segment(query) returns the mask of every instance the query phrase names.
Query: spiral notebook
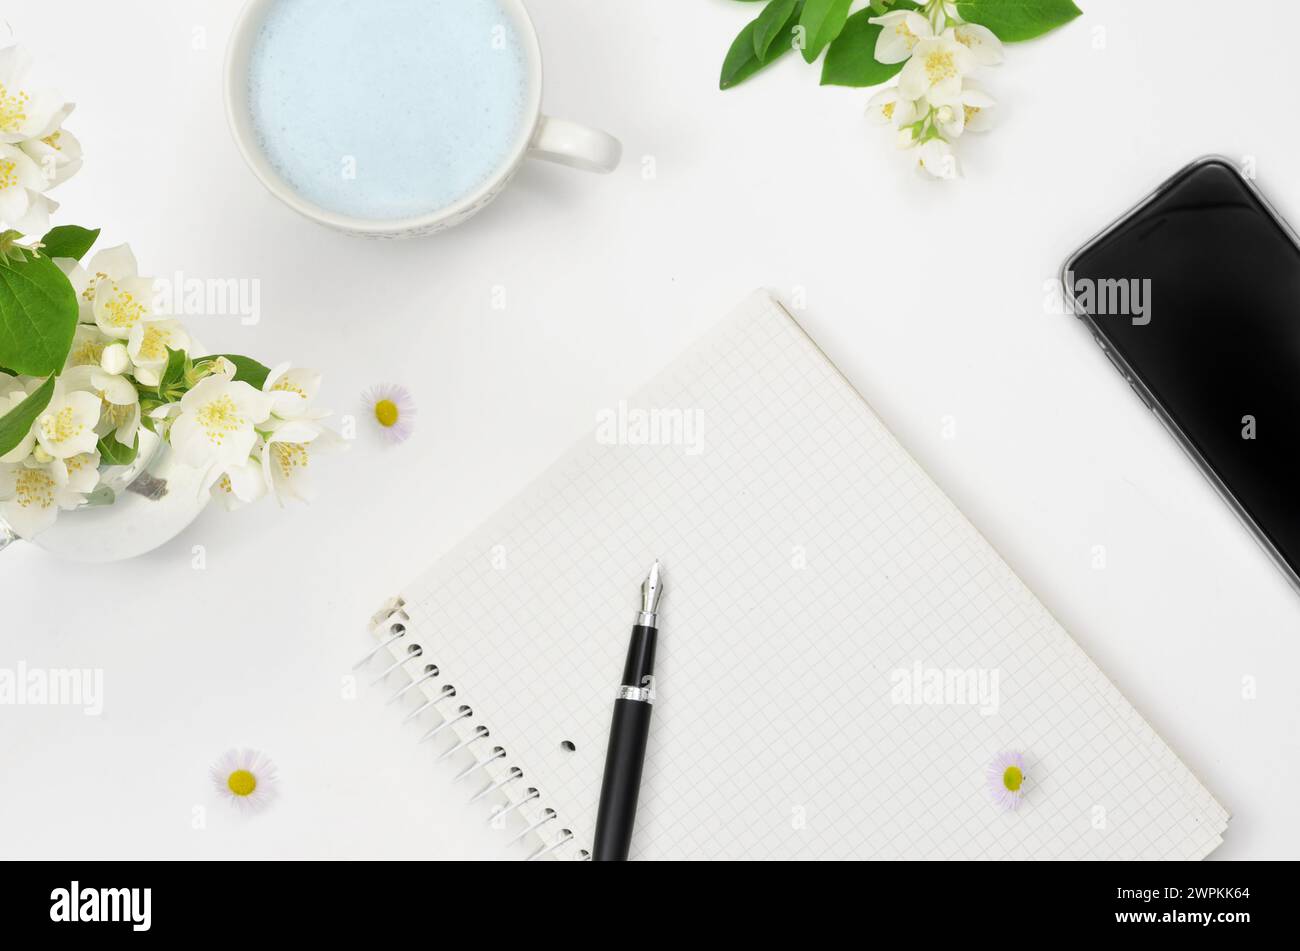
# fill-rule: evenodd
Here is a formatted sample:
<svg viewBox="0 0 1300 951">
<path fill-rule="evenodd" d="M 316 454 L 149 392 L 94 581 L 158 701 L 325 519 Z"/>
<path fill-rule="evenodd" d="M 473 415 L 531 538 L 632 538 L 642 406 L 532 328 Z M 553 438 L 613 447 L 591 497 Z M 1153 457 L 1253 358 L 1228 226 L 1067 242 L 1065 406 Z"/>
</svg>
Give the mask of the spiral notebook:
<svg viewBox="0 0 1300 951">
<path fill-rule="evenodd" d="M 379 613 L 372 623 L 375 648 L 410 707 L 405 728 L 459 762 L 460 782 L 523 857 L 588 858 L 614 696 L 645 570 L 658 557 L 665 567 L 655 711 L 631 858 L 1202 858 L 1219 844 L 1229 816 L 885 428 L 875 413 L 780 305 L 760 292 L 638 394 L 600 414 L 591 435 Z M 993 801 L 986 772 L 1006 750 L 1024 757 L 1023 799 L 1013 812 Z"/>
</svg>

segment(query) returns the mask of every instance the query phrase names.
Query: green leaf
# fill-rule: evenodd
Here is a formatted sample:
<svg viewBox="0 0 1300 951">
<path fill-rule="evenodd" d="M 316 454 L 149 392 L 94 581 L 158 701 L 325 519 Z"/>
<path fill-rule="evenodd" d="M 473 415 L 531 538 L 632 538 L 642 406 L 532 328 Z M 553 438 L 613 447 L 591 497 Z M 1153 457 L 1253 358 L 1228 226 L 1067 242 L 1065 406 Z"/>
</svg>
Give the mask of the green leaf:
<svg viewBox="0 0 1300 951">
<path fill-rule="evenodd" d="M 160 381 L 157 390 L 161 393 L 175 386 L 184 380 L 188 361 L 188 356 L 184 350 L 174 350 L 167 347 L 168 361 L 166 366 L 160 377 Z"/>
<path fill-rule="evenodd" d="M 202 358 L 201 363 L 206 363 L 217 359 L 221 357 L 231 362 L 237 368 L 233 380 L 247 382 L 256 389 L 261 389 L 270 373 L 270 369 L 257 361 L 247 357 L 229 354 L 222 354 Z"/>
<path fill-rule="evenodd" d="M 33 426 L 52 398 L 55 386 L 55 378 L 51 375 L 40 387 L 31 393 L 22 401 L 0 418 L 0 456 L 9 453 L 26 438 Z"/>
<path fill-rule="evenodd" d="M 1082 11 L 1070 0 L 957 0 L 957 12 L 964 20 L 985 26 L 1004 42 L 1014 42 L 1032 39 L 1063 25 L 1080 15 Z"/>
<path fill-rule="evenodd" d="M 875 60 L 875 48 L 882 26 L 867 21 L 876 14 L 868 7 L 850 16 L 840 35 L 830 44 L 823 66 L 821 85 L 834 85 L 854 87 L 867 87 L 883 83 L 901 71 L 905 63 L 883 64 Z M 915 9 L 915 3 L 899 3 L 895 9 Z"/>
<path fill-rule="evenodd" d="M 50 230 L 41 240 L 41 253 L 50 258 L 69 258 L 80 261 L 94 244 L 100 233 L 100 229 L 92 230 L 70 225 L 56 227 Z"/>
<path fill-rule="evenodd" d="M 774 42 L 770 45 L 766 55 L 760 58 L 755 52 L 754 33 L 757 19 L 746 26 L 734 40 L 725 58 L 720 77 L 719 88 L 725 90 L 739 84 L 781 57 L 792 49 L 792 44 L 786 41 Z M 796 25 L 803 6 L 803 0 L 797 0 L 794 10 L 778 32 L 788 35 Z"/>
<path fill-rule="evenodd" d="M 846 24 L 852 0 L 806 0 L 799 24 L 805 31 L 803 57 L 807 63 L 812 63 L 831 42 L 838 37 Z"/>
<path fill-rule="evenodd" d="M 33 376 L 48 376 L 61 370 L 71 348 L 78 317 L 76 293 L 68 279 L 48 257 L 34 254 L 0 268 L 0 363 L 21 374 Z"/>
<path fill-rule="evenodd" d="M 753 47 L 756 55 L 760 60 L 767 55 L 773 42 L 780 35 L 796 4 L 796 0 L 771 0 L 753 23 Z"/>
<path fill-rule="evenodd" d="M 110 466 L 129 465 L 136 459 L 138 452 L 138 435 L 130 446 L 125 445 L 120 442 L 111 433 L 99 439 L 97 448 L 100 455 L 101 464 Z"/>
</svg>

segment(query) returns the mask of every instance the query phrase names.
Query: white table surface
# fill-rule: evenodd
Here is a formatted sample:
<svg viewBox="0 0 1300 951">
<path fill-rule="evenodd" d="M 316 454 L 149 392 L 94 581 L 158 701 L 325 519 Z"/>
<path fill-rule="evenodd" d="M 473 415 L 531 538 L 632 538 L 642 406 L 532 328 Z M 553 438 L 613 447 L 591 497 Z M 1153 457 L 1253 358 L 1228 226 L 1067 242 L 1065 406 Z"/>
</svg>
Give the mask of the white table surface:
<svg viewBox="0 0 1300 951">
<path fill-rule="evenodd" d="M 363 425 L 350 454 L 321 465 L 318 503 L 282 511 L 272 501 L 230 516 L 214 508 L 171 545 L 130 563 L 87 569 L 21 544 L 0 555 L 0 666 L 99 667 L 105 672 L 105 713 L 96 719 L 57 705 L 0 707 L 0 855 L 38 857 L 486 857 L 514 855 L 424 747 L 417 750 L 373 689 L 344 700 L 343 677 L 367 644 L 362 626 L 381 600 L 490 514 L 592 425 L 597 411 L 652 375 L 755 286 L 807 297 L 799 320 L 1085 649 L 1234 815 L 1220 858 L 1300 856 L 1298 698 L 1291 672 L 1300 669 L 1300 600 L 1073 320 L 1045 313 L 1043 286 L 1068 252 L 1190 158 L 1210 151 L 1256 158 L 1260 186 L 1292 221 L 1300 222 L 1300 129 L 1285 110 L 1300 69 L 1289 48 L 1300 27 L 1298 6 L 1270 3 L 1265 32 L 1229 37 L 1222 3 L 1081 0 L 1086 17 L 1038 42 L 1010 47 L 1006 63 L 983 77 L 1003 105 L 1000 128 L 961 143 L 965 180 L 938 184 L 914 175 L 883 131 L 862 119 L 867 92 L 817 86 L 817 71 L 790 60 L 730 93 L 715 88 L 722 53 L 756 6 L 721 0 L 619 3 L 531 0 L 547 61 L 546 110 L 613 130 L 626 143 L 625 165 L 609 178 L 531 163 L 497 204 L 462 229 L 416 243 L 367 243 L 323 230 L 278 205 L 246 171 L 227 133 L 221 98 L 222 54 L 237 5 L 229 0 L 45 0 L 7 7 L 4 18 L 49 79 L 80 105 L 70 125 L 86 145 L 87 166 L 58 192 L 60 222 L 104 227 L 104 243 L 131 242 L 146 274 L 261 279 L 263 320 L 250 328 L 229 317 L 195 322 L 211 348 L 315 366 L 327 373 L 322 399 L 341 413 L 357 413 L 363 388 L 390 379 L 410 386 L 420 405 L 419 433 L 403 447 L 384 448 Z M 240 817 L 215 798 L 206 769 L 225 748 L 263 748 L 281 770 L 281 800 L 261 816 Z M 507 309 L 491 309 L 493 287 L 507 288 Z M 1243 678 L 1256 678 L 1256 699 L 1243 698 Z"/>
</svg>

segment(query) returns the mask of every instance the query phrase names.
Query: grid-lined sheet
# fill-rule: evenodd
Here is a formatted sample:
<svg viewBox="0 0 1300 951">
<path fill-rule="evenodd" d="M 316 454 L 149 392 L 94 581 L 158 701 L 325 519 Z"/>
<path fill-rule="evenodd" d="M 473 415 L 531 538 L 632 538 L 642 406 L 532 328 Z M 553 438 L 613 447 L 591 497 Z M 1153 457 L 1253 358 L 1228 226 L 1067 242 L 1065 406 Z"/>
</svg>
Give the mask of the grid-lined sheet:
<svg viewBox="0 0 1300 951">
<path fill-rule="evenodd" d="M 613 699 L 645 571 L 659 557 L 665 572 L 655 710 L 632 858 L 1201 858 L 1219 845 L 1229 817 L 890 434 L 876 415 L 781 307 L 758 293 L 702 342 L 624 405 L 622 430 L 599 429 L 403 594 L 410 627 L 425 647 L 421 663 L 435 661 L 508 754 L 485 772 L 498 778 L 516 764 L 529 785 L 542 793 L 520 813 L 555 808 L 554 826 L 573 830 L 573 842 L 552 854 L 590 846 Z M 1003 750 L 1021 751 L 1027 763 L 1026 795 L 1018 812 L 1000 811 L 986 790 L 985 767 Z M 953 671 L 986 678 L 985 704 L 959 691 L 904 704 L 897 683 L 919 667 L 921 676 Z M 639 410 L 671 422 L 679 412 L 684 426 L 649 446 L 634 426 Z"/>
</svg>

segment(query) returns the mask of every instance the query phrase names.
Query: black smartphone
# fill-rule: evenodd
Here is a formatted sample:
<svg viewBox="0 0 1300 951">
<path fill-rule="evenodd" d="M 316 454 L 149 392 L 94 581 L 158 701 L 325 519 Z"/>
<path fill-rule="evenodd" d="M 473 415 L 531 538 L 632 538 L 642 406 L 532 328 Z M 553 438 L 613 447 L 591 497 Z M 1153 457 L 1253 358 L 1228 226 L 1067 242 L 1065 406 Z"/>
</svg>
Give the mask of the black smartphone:
<svg viewBox="0 0 1300 951">
<path fill-rule="evenodd" d="M 1244 172 L 1227 159 L 1207 156 L 1182 169 L 1137 206 L 1073 254 L 1064 265 L 1061 280 L 1065 307 L 1084 321 L 1111 362 L 1186 451 L 1300 592 L 1300 239 L 1268 203 Z"/>
</svg>

